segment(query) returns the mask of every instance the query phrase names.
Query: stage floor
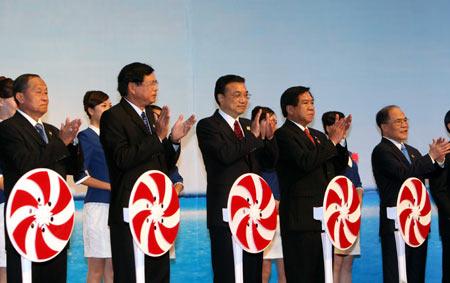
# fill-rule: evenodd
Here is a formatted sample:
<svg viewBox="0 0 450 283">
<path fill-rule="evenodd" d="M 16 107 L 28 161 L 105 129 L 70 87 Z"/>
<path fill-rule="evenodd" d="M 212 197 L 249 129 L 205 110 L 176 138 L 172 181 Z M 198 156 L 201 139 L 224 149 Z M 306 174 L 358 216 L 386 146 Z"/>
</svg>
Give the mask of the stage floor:
<svg viewBox="0 0 450 283">
<path fill-rule="evenodd" d="M 210 252 L 209 239 L 206 224 L 206 197 L 182 197 L 180 201 L 182 212 L 180 230 L 176 243 L 176 259 L 171 261 L 171 282 L 212 282 L 212 271 L 210 261 Z M 379 199 L 376 191 L 365 191 L 363 202 L 363 214 L 361 234 L 361 257 L 355 259 L 353 273 L 354 282 L 382 282 L 381 249 L 378 233 L 378 209 Z M 74 232 L 72 236 L 68 262 L 68 283 L 86 282 L 87 262 L 83 255 L 82 224 L 81 217 L 83 201 L 76 201 L 77 212 Z M 438 233 L 438 226 L 436 210 L 434 208 L 433 212 L 431 233 L 429 239 L 426 278 L 426 282 L 440 282 L 441 276 L 441 244 Z M 275 267 L 273 264 L 271 282 L 276 282 L 276 274 Z"/>
</svg>

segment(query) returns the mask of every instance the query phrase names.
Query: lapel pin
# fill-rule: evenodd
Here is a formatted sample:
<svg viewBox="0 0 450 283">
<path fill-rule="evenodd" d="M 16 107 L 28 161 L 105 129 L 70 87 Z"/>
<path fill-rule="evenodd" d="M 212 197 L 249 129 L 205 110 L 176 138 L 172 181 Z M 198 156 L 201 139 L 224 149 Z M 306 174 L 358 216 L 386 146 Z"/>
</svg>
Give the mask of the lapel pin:
<svg viewBox="0 0 450 283">
<path fill-rule="evenodd" d="M 246 128 L 249 132 L 251 130 L 250 127 L 251 126 L 246 126 Z"/>
</svg>

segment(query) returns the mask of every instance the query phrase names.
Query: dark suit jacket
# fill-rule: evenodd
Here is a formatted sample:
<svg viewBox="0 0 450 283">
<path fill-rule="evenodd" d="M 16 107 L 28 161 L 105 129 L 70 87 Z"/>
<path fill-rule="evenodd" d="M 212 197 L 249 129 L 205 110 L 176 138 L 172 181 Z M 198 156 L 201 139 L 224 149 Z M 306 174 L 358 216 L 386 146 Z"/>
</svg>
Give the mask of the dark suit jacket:
<svg viewBox="0 0 450 283">
<path fill-rule="evenodd" d="M 197 125 L 197 134 L 198 142 L 203 158 L 207 174 L 207 223 L 208 227 L 215 226 L 224 226 L 228 225 L 223 221 L 222 209 L 227 207 L 228 194 L 235 180 L 244 173 L 259 173 L 262 168 L 273 168 L 278 155 L 278 149 L 274 138 L 270 141 L 257 138 L 251 133 L 250 128 L 251 121 L 243 118 L 238 118 L 244 133 L 244 138 L 240 141 L 236 138 L 234 132 L 217 110 L 211 117 L 200 120 Z"/>
<path fill-rule="evenodd" d="M 438 208 L 439 220 L 439 229 L 441 236 L 450 236 L 450 167 L 450 154 L 446 154 L 445 168 L 440 168 L 434 172 L 430 178 L 430 189 L 434 199 Z"/>
<path fill-rule="evenodd" d="M 382 138 L 381 142 L 375 147 L 372 153 L 372 167 L 374 176 L 379 193 L 380 199 L 380 235 L 394 232 L 395 228 L 395 223 L 387 218 L 386 208 L 396 206 L 398 194 L 401 186 L 405 180 L 411 177 L 415 177 L 422 180 L 436 168 L 429 155 L 422 156 L 418 150 L 406 144 L 405 144 L 411 160 L 411 165 L 407 160 L 400 150 L 390 141 L 386 138 Z"/>
<path fill-rule="evenodd" d="M 335 146 L 324 133 L 309 127 L 310 133 L 315 138 L 315 146 L 309 139 L 304 132 L 295 124 L 291 120 L 286 120 L 282 127 L 277 130 L 275 134 L 279 148 L 279 161 L 277 167 L 277 172 L 279 179 L 281 195 L 280 206 L 280 220 L 282 232 L 291 231 L 321 231 L 321 222 L 313 219 L 313 207 L 321 207 L 323 203 L 324 194 L 329 181 L 336 176 L 336 172 L 342 172 L 348 162 L 348 153 L 347 149 L 339 144 Z"/>
<path fill-rule="evenodd" d="M 3 170 L 6 196 L 8 197 L 13 187 L 20 177 L 32 169 L 41 168 L 47 168 L 55 171 L 65 178 L 67 174 L 77 174 L 83 167 L 83 160 L 81 151 L 79 146 L 70 145 L 66 146 L 59 137 L 59 133 L 58 129 L 51 125 L 44 123 L 44 127 L 48 138 L 48 145 L 43 141 L 37 131 L 25 117 L 17 111 L 13 117 L 0 123 L 0 156 Z M 33 282 L 66 282 L 66 248 L 52 260 L 42 263 L 33 263 L 33 268 L 32 278 Z M 8 282 L 21 282 L 21 270 L 20 255 L 17 253 L 9 240 L 6 241 L 7 258 L 7 270 Z M 58 272 L 49 273 L 49 270 L 58 270 Z"/>
<path fill-rule="evenodd" d="M 66 146 L 59 137 L 59 130 L 52 125 L 44 123 L 44 127 L 49 141 L 46 145 L 37 131 L 26 118 L 17 111 L 14 116 L 0 123 L 0 157 L 3 171 L 6 195 L 8 196 L 13 187 L 20 177 L 32 169 L 41 168 L 47 168 L 55 171 L 65 178 L 67 174 L 74 174 L 79 172 L 83 167 L 83 160 L 80 147 L 71 145 Z"/>
<path fill-rule="evenodd" d="M 111 184 L 111 199 L 109 213 L 109 224 L 116 223 L 123 223 L 123 208 L 128 206 L 130 194 L 136 180 L 145 172 L 149 170 L 159 170 L 168 175 L 170 169 L 174 167 L 179 155 L 180 147 L 177 152 L 169 140 L 165 139 L 161 142 L 156 134 L 153 113 L 150 107 L 146 108 L 147 117 L 150 123 L 152 130 L 152 134 L 148 133 L 145 124 L 141 118 L 127 101 L 123 99 L 119 103 L 103 113 L 100 123 L 100 140 L 103 146 L 108 167 Z"/>
</svg>

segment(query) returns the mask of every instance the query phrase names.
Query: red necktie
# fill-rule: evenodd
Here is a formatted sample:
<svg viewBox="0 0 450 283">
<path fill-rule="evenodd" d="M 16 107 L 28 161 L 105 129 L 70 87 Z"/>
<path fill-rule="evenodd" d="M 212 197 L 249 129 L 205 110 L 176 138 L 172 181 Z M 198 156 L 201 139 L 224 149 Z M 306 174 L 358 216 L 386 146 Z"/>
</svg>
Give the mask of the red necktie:
<svg viewBox="0 0 450 283">
<path fill-rule="evenodd" d="M 315 144 L 314 139 L 310 133 L 309 129 L 307 128 L 306 127 L 304 131 L 306 135 L 310 140 L 313 144 Z"/>
<path fill-rule="evenodd" d="M 244 136 L 243 137 L 243 133 L 242 130 L 238 121 L 236 120 L 234 123 L 234 132 L 235 134 L 238 139 L 238 140 L 242 140 Z"/>
</svg>

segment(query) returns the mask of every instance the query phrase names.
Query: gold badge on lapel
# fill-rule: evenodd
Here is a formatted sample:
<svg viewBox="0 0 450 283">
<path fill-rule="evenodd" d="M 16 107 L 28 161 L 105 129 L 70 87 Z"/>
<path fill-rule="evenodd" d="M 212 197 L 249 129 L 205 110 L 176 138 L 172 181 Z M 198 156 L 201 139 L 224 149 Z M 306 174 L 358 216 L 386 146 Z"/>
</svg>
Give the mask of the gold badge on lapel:
<svg viewBox="0 0 450 283">
<path fill-rule="evenodd" d="M 246 126 L 246 130 L 250 131 L 251 130 L 250 126 Z"/>
</svg>

